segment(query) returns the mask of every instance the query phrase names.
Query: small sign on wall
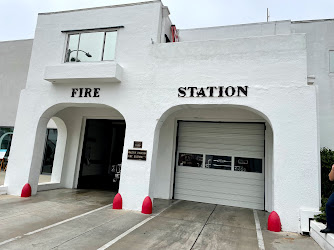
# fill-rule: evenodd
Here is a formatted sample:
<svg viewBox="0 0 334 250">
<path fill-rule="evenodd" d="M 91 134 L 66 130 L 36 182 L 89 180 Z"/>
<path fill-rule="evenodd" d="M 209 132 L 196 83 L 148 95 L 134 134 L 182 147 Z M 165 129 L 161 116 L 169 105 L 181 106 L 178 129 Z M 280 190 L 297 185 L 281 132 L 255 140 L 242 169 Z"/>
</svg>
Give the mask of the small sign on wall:
<svg viewBox="0 0 334 250">
<path fill-rule="evenodd" d="M 133 160 L 141 160 L 146 161 L 147 151 L 148 150 L 128 150 L 128 159 Z"/>
<path fill-rule="evenodd" d="M 140 141 L 134 141 L 134 146 L 132 147 L 137 148 L 142 148 L 142 142 Z"/>
</svg>

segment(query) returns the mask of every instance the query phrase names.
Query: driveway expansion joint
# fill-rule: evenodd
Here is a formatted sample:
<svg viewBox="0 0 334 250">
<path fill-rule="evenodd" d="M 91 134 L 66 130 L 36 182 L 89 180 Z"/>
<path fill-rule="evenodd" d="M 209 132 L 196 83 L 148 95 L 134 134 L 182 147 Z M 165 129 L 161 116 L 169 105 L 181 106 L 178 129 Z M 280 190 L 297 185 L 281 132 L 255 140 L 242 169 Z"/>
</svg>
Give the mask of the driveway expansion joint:
<svg viewBox="0 0 334 250">
<path fill-rule="evenodd" d="M 64 241 L 61 243 L 51 248 L 51 249 L 55 249 L 68 242 L 74 239 L 78 238 L 83 235 L 94 230 L 95 229 L 96 229 L 117 219 L 117 217 L 115 217 L 111 219 L 96 226 L 92 227 L 84 232 L 81 233 L 69 239 Z"/>
<path fill-rule="evenodd" d="M 210 218 L 214 212 L 218 205 L 216 204 L 214 208 L 208 217 L 201 230 L 195 240 L 191 248 L 189 249 L 191 250 L 193 249 L 197 241 L 201 234 L 208 222 Z"/>
</svg>

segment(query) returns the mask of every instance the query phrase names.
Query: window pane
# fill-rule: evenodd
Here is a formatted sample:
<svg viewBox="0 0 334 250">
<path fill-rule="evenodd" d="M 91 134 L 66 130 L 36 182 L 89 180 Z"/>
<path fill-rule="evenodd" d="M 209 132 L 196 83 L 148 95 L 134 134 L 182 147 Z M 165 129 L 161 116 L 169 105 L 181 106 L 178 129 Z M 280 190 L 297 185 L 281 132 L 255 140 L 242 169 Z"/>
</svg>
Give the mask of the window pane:
<svg viewBox="0 0 334 250">
<path fill-rule="evenodd" d="M 79 49 L 78 56 L 78 61 L 84 62 L 85 61 L 101 61 L 102 57 L 102 52 L 104 36 L 104 32 L 97 32 L 95 33 L 82 33 L 80 39 Z"/>
<path fill-rule="evenodd" d="M 234 170 L 235 171 L 251 172 L 262 173 L 262 159 L 249 158 L 235 157 Z"/>
<path fill-rule="evenodd" d="M 70 35 L 69 38 L 67 53 L 66 55 L 65 62 L 69 62 L 70 61 L 75 62 L 76 60 L 77 55 L 77 51 L 79 39 L 79 34 L 74 34 L 76 35 Z"/>
<path fill-rule="evenodd" d="M 0 159 L 2 159 L 5 155 L 8 156 L 9 154 L 11 143 L 12 137 L 13 127 L 0 127 L 0 138 L 4 135 L 5 135 L 0 143 Z M 11 134 L 8 134 L 9 133 Z"/>
<path fill-rule="evenodd" d="M 105 46 L 104 51 L 104 55 L 103 59 L 104 61 L 109 60 L 114 60 L 115 56 L 115 52 L 116 42 L 117 33 L 116 31 L 114 32 L 107 32 L 106 35 Z"/>
<path fill-rule="evenodd" d="M 47 173 L 51 174 L 52 172 L 53 165 L 56 147 L 57 139 L 57 129 L 47 129 L 47 135 L 44 153 L 44 157 L 41 172 L 43 173 Z"/>
<path fill-rule="evenodd" d="M 48 129 L 48 140 L 53 141 L 51 142 L 56 142 L 57 140 L 57 129 Z"/>
<path fill-rule="evenodd" d="M 6 150 L 9 149 L 11 140 L 12 138 L 12 133 L 9 132 L 13 132 L 14 129 L 11 127 L 1 127 L 0 130 L 0 139 L 5 133 L 7 135 L 3 137 L 0 147 L 0 149 Z M 9 134 L 7 134 L 7 133 L 11 133 Z"/>
<path fill-rule="evenodd" d="M 334 51 L 329 51 L 330 65 L 330 72 L 333 73 L 334 73 Z"/>
<path fill-rule="evenodd" d="M 203 155 L 199 154 L 181 153 L 179 153 L 178 165 L 181 166 L 198 167 L 202 167 L 203 157 Z"/>
<path fill-rule="evenodd" d="M 13 132 L 14 130 L 14 128 L 12 127 L 0 127 L 0 137 L 4 134 L 8 132 Z"/>
<path fill-rule="evenodd" d="M 205 164 L 205 168 L 221 169 L 226 170 L 231 170 L 231 163 L 232 157 L 230 156 L 223 156 L 211 155 L 207 155 L 206 158 Z"/>
</svg>

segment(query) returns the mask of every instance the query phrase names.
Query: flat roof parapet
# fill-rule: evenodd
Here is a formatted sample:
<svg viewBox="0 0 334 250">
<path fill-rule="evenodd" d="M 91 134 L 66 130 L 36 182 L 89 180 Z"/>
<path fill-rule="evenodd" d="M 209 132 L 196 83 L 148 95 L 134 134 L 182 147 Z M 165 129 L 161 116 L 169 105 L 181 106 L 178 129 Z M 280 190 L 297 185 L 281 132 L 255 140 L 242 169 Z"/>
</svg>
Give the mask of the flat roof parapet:
<svg viewBox="0 0 334 250">
<path fill-rule="evenodd" d="M 57 14 L 66 13 L 82 11 L 93 10 L 98 9 L 111 8 L 126 7 L 130 6 L 141 5 L 162 2 L 159 0 L 151 0 L 153 1 L 138 2 L 125 4 L 113 5 L 104 6 L 96 7 L 87 8 L 79 9 L 70 10 L 60 11 L 52 12 L 38 13 L 38 15 L 46 15 Z"/>
</svg>

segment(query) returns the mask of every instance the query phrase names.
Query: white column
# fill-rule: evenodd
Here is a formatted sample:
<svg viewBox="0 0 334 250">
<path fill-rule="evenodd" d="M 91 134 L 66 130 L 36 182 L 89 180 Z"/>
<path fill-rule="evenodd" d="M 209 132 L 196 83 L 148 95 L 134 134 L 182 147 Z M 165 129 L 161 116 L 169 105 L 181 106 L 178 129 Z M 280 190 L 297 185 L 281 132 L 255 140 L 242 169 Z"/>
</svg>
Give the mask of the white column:
<svg viewBox="0 0 334 250">
<path fill-rule="evenodd" d="M 60 116 L 65 123 L 67 128 L 66 148 L 63 159 L 63 164 L 61 176 L 61 186 L 67 188 L 76 188 L 77 186 L 80 168 L 82 144 L 83 142 L 85 129 L 83 121 L 83 117 L 78 112 L 74 112 L 71 108 L 70 110 L 60 115 Z"/>
<path fill-rule="evenodd" d="M 51 182 L 54 183 L 60 183 L 61 181 L 61 175 L 63 167 L 65 153 L 67 136 L 67 131 L 66 126 L 63 120 L 57 117 L 53 117 L 52 119 L 55 123 L 57 127 L 57 140 L 54 159 L 51 178 Z"/>
<path fill-rule="evenodd" d="M 126 119 L 126 134 L 124 144 L 122 164 L 122 168 L 119 193 L 122 195 L 123 201 L 123 209 L 136 210 L 141 210 L 142 203 L 146 196 L 150 196 L 152 200 L 154 200 L 150 192 L 150 184 L 152 167 L 155 157 L 153 152 L 154 148 L 154 143 L 155 137 L 154 137 L 156 125 L 156 120 L 140 119 Z M 142 148 L 137 150 L 147 150 L 147 157 L 146 161 L 138 160 L 131 160 L 127 159 L 129 149 L 134 149 L 133 146 L 134 141 L 142 141 Z"/>
<path fill-rule="evenodd" d="M 49 120 L 48 118 L 41 118 L 39 113 L 34 107 L 33 103 L 22 100 L 19 104 L 15 126 L 13 140 L 9 157 L 9 162 L 4 185 L 8 187 L 8 194 L 15 195 L 20 195 L 23 187 L 28 182 L 32 188 L 32 194 L 36 194 L 41 165 L 43 156 L 45 141 L 47 124 Z"/>
<path fill-rule="evenodd" d="M 279 126 L 274 127 L 274 142 L 273 153 L 274 157 L 273 173 L 273 210 L 277 212 L 281 218 L 282 230 L 287 231 L 300 232 L 299 222 L 299 212 L 300 208 L 317 209 L 319 205 L 318 175 L 319 161 L 318 163 L 319 149 L 317 142 L 316 123 L 316 119 L 304 121 L 301 119 L 300 124 L 292 123 L 287 120 L 279 122 Z"/>
</svg>

